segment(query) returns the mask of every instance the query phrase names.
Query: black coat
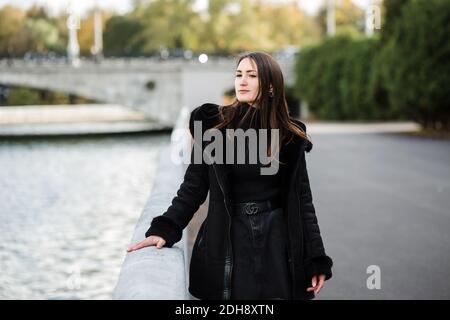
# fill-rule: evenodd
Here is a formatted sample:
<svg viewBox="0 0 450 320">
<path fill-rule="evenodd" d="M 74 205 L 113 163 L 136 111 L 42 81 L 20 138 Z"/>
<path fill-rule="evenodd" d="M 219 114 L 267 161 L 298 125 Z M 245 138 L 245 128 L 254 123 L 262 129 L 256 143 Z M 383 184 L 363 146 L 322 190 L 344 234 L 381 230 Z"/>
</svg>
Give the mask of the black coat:
<svg viewBox="0 0 450 320">
<path fill-rule="evenodd" d="M 165 247 L 170 247 L 181 239 L 183 230 L 210 192 L 207 216 L 201 226 L 194 244 L 190 263 L 189 290 L 192 295 L 201 299 L 229 299 L 231 294 L 232 250 L 230 234 L 231 223 L 230 186 L 230 164 L 195 164 L 191 161 L 184 176 L 184 180 L 166 212 L 154 218 L 145 236 L 156 235 L 163 237 L 166 241 Z M 305 158 L 305 153 L 311 150 L 312 144 L 297 136 L 290 146 L 287 158 L 288 173 L 283 175 L 281 184 L 283 199 L 282 203 L 283 209 L 287 214 L 289 243 L 289 262 L 292 277 L 293 299 L 314 299 L 314 292 L 306 292 L 306 288 L 311 286 L 311 277 L 316 274 L 326 274 L 326 280 L 332 277 L 332 260 L 325 253 L 312 199 Z M 191 111 L 189 126 L 193 137 L 193 121 L 202 121 L 203 132 L 218 122 L 218 105 L 206 103 Z M 298 125 L 306 132 L 305 124 L 295 119 L 291 119 Z M 203 148 L 208 142 L 200 142 Z"/>
</svg>

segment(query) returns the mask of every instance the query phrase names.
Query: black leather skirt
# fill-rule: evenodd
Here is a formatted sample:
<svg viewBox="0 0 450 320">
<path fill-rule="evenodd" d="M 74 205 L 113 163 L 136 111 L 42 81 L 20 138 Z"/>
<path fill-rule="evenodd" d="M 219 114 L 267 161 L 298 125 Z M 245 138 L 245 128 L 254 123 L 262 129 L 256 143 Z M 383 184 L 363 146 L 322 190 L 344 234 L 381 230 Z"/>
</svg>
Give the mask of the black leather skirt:
<svg viewBox="0 0 450 320">
<path fill-rule="evenodd" d="M 260 201 L 233 206 L 232 228 L 233 261 L 232 278 L 231 299 L 290 299 L 291 295 L 290 270 L 289 272 L 288 257 L 287 224 L 281 207 L 270 201 L 261 202 Z"/>
</svg>

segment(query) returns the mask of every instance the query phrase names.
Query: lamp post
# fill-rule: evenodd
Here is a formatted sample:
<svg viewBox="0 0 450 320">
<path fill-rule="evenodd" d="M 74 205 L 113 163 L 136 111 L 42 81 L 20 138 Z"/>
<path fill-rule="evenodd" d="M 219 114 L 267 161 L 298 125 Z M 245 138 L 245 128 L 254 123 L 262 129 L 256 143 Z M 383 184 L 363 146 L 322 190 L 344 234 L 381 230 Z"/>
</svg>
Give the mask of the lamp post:
<svg viewBox="0 0 450 320">
<path fill-rule="evenodd" d="M 102 22 L 102 17 L 101 12 L 97 4 L 94 13 L 94 44 L 92 48 L 91 47 L 91 52 L 93 55 L 95 60 L 98 61 L 103 58 L 103 53 Z"/>
<path fill-rule="evenodd" d="M 67 53 L 68 63 L 75 67 L 79 66 L 80 62 L 79 55 L 80 50 L 77 37 L 77 31 L 80 27 L 80 21 L 74 10 L 72 2 L 70 2 L 68 9 L 69 15 L 66 22 L 69 32 L 69 36 L 67 48 Z"/>
<path fill-rule="evenodd" d="M 330 36 L 334 36 L 336 32 L 335 10 L 335 0 L 327 0 L 327 35 Z"/>
</svg>

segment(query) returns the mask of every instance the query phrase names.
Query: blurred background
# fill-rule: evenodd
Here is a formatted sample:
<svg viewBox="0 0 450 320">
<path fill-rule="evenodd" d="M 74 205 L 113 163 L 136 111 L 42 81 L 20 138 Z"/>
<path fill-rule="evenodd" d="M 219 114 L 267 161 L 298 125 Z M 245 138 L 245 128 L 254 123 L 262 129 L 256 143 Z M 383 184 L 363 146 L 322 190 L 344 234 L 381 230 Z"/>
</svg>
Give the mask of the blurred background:
<svg viewBox="0 0 450 320">
<path fill-rule="evenodd" d="M 181 108 L 192 109 L 205 102 L 226 103 L 234 98 L 234 71 L 237 54 L 253 50 L 269 52 L 279 62 L 285 76 L 286 96 L 291 115 L 305 122 L 314 144 L 313 151 L 308 156 L 308 167 L 316 210 L 328 254 L 335 260 L 334 275 L 317 299 L 450 299 L 449 270 L 450 220 L 450 1 L 446 0 L 121 0 L 112 1 L 0 0 L 0 299 L 110 299 L 134 228 L 154 184 L 160 150 L 170 144 L 170 135 Z M 196 217 L 190 244 L 201 220 Z"/>
</svg>

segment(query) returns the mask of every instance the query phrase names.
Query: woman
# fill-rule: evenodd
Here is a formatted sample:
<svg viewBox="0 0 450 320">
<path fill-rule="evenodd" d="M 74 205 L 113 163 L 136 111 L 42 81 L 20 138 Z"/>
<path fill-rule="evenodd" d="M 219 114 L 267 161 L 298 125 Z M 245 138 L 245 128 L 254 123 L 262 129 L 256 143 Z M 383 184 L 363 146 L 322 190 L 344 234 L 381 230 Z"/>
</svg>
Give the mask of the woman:
<svg viewBox="0 0 450 320">
<path fill-rule="evenodd" d="M 244 163 L 237 162 L 238 153 L 231 164 L 227 161 L 193 161 L 193 153 L 182 183 L 171 205 L 164 214 L 154 218 L 144 240 L 129 247 L 128 252 L 149 246 L 170 247 L 181 239 L 183 230 L 209 194 L 208 214 L 201 226 L 194 244 L 190 265 L 189 290 L 193 296 L 202 299 L 312 299 L 331 276 L 332 260 L 325 253 L 312 199 L 304 153 L 311 151 L 312 145 L 306 134 L 306 127 L 301 121 L 290 118 L 285 97 L 283 74 L 278 64 L 269 54 L 262 52 L 250 52 L 239 57 L 235 77 L 236 99 L 229 105 L 203 104 L 192 111 L 189 123 L 190 132 L 194 139 L 194 150 L 198 147 L 204 156 L 211 142 L 198 139 L 211 130 L 216 130 L 229 139 L 229 129 L 240 129 L 246 131 L 264 129 L 278 130 L 276 135 L 269 134 L 268 149 L 265 153 L 271 158 L 270 164 L 280 165 L 274 174 L 263 175 L 260 170 L 268 164 L 261 161 L 251 162 L 246 158 L 255 148 L 245 140 L 235 147 L 244 150 Z M 201 124 L 201 133 L 196 132 L 197 124 Z M 217 148 L 215 155 L 223 151 Z M 261 138 L 257 135 L 258 147 Z"/>
</svg>

